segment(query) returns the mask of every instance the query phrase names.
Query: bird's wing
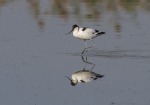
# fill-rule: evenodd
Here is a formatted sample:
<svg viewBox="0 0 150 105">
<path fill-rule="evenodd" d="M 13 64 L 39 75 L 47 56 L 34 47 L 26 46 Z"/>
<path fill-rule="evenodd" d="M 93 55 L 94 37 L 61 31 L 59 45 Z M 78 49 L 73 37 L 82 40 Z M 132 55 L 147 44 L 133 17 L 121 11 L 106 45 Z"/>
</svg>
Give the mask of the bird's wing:
<svg viewBox="0 0 150 105">
<path fill-rule="evenodd" d="M 95 30 L 90 28 L 87 28 L 86 31 L 87 32 L 91 34 L 91 33 L 95 33 Z"/>
</svg>

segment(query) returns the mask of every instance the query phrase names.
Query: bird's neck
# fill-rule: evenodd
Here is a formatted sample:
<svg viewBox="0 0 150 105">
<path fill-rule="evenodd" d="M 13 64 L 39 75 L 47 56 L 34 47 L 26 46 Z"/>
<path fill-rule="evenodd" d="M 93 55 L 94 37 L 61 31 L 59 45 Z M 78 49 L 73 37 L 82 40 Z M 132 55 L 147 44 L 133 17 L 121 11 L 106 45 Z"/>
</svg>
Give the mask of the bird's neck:
<svg viewBox="0 0 150 105">
<path fill-rule="evenodd" d="M 78 32 L 79 31 L 79 27 L 76 27 L 74 30 L 74 32 Z"/>
<path fill-rule="evenodd" d="M 76 27 L 73 32 L 73 36 L 78 38 L 79 33 L 79 29 L 80 28 Z"/>
<path fill-rule="evenodd" d="M 75 79 L 71 81 L 73 81 L 73 83 L 77 84 L 79 82 L 77 81 L 79 80 Z"/>
</svg>

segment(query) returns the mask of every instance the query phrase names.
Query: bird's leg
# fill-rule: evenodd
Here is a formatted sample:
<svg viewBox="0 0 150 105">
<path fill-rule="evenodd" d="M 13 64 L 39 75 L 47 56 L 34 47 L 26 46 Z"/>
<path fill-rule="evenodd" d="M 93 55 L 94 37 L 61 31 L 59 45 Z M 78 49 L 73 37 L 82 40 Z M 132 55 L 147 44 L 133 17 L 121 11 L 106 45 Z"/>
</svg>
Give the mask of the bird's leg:
<svg viewBox="0 0 150 105">
<path fill-rule="evenodd" d="M 91 38 L 92 43 L 93 43 L 92 47 L 95 47 L 95 43 Z"/>
<path fill-rule="evenodd" d="M 92 71 L 95 66 L 95 64 L 94 63 L 90 63 L 94 66 L 90 69 Z"/>
<path fill-rule="evenodd" d="M 95 47 L 95 44 L 93 40 L 91 38 L 92 44 L 93 42 L 92 46 L 87 47 L 87 49 L 90 48 Z"/>
<path fill-rule="evenodd" d="M 87 55 L 87 48 L 84 48 L 82 52 L 82 56 L 83 54 Z"/>
<path fill-rule="evenodd" d="M 81 57 L 83 62 L 85 62 L 85 66 L 84 66 L 83 70 L 85 70 L 87 64 L 93 65 L 91 69 L 89 70 L 92 71 L 95 66 L 95 64 L 90 62 L 87 60 L 87 56 L 83 56 L 83 54 Z"/>
<path fill-rule="evenodd" d="M 82 54 L 86 54 L 87 56 L 87 48 L 88 50 L 87 44 L 85 39 L 84 41 L 85 47 L 82 52 Z"/>
<path fill-rule="evenodd" d="M 87 62 L 87 56 L 85 56 L 81 55 L 82 61 L 86 63 L 85 64 L 83 70 L 85 70 Z"/>
<path fill-rule="evenodd" d="M 95 44 L 93 40 L 91 38 L 91 40 L 93 44 L 93 45 L 88 47 L 86 41 L 87 40 L 84 40 L 85 46 L 84 50 L 83 48 L 82 54 L 86 54 L 87 56 L 87 52 L 89 48 L 95 47 Z"/>
</svg>

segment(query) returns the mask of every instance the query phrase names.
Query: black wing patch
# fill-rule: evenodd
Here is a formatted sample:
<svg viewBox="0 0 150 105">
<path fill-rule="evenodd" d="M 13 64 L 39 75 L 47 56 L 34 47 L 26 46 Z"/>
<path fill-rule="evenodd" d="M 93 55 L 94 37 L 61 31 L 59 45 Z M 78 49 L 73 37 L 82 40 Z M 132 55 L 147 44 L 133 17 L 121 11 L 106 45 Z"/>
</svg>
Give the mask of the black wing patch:
<svg viewBox="0 0 150 105">
<path fill-rule="evenodd" d="M 95 30 L 95 32 L 100 32 L 97 30 Z"/>
<path fill-rule="evenodd" d="M 95 80 L 99 78 L 96 77 L 90 77 Z"/>
<path fill-rule="evenodd" d="M 81 80 L 79 80 L 83 83 L 85 83 L 85 81 Z"/>
<path fill-rule="evenodd" d="M 98 79 L 99 78 L 94 78 L 94 80 Z"/>
<path fill-rule="evenodd" d="M 83 27 L 82 31 L 85 31 L 86 29 L 86 27 Z"/>
</svg>

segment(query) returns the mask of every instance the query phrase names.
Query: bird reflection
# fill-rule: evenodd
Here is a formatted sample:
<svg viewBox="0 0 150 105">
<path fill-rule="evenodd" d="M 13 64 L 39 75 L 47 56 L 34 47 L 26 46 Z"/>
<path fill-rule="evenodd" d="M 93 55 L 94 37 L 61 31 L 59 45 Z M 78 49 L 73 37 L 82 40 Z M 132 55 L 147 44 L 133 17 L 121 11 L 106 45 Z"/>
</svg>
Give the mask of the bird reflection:
<svg viewBox="0 0 150 105">
<path fill-rule="evenodd" d="M 85 64 L 84 68 L 82 70 L 78 71 L 76 71 L 76 72 L 72 74 L 72 78 L 68 78 L 70 77 L 65 76 L 70 82 L 72 86 L 74 86 L 78 84 L 79 83 L 86 83 L 90 82 L 94 80 L 98 80 L 96 79 L 104 77 L 104 75 L 96 73 L 92 71 L 94 69 L 95 65 L 95 64 L 90 62 L 87 60 L 87 56 L 81 56 L 82 60 Z M 87 64 L 92 65 L 92 68 L 88 69 L 86 69 Z"/>
</svg>

